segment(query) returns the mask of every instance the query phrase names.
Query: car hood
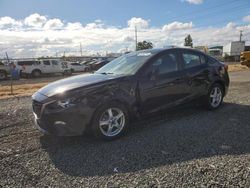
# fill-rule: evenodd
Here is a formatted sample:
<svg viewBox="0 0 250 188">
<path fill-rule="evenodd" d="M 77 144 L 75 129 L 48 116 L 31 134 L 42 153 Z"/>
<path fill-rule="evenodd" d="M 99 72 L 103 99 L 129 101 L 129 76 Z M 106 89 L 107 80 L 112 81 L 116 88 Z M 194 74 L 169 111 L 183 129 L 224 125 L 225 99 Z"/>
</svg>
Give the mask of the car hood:
<svg viewBox="0 0 250 188">
<path fill-rule="evenodd" d="M 59 80 L 51 83 L 45 86 L 38 90 L 39 93 L 43 95 L 45 95 L 49 97 L 59 94 L 61 94 L 67 91 L 90 85 L 95 84 L 99 82 L 102 82 L 114 79 L 121 77 L 121 75 L 115 75 L 95 74 L 82 74 L 84 75 L 73 76 L 69 78 Z"/>
</svg>

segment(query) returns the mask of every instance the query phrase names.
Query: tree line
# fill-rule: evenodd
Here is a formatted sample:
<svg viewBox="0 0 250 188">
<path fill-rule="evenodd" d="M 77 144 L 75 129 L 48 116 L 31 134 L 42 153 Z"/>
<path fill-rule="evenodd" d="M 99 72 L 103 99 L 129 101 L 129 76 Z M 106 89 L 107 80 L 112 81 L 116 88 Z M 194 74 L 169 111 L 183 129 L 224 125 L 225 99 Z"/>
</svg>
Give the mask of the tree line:
<svg viewBox="0 0 250 188">
<path fill-rule="evenodd" d="M 141 41 L 143 42 L 138 42 L 136 48 L 137 51 L 140 50 L 150 49 L 153 48 L 153 43 L 151 42 L 145 41 Z M 193 42 L 192 38 L 190 34 L 189 34 L 185 37 L 184 42 L 184 46 L 188 46 L 192 48 L 193 48 Z"/>
</svg>

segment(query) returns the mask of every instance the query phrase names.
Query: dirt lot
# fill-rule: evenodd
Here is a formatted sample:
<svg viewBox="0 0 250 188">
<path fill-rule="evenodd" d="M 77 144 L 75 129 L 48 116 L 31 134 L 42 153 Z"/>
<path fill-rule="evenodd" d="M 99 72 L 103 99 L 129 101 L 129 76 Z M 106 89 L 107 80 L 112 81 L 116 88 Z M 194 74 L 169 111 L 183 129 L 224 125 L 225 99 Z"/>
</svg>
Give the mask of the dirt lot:
<svg viewBox="0 0 250 188">
<path fill-rule="evenodd" d="M 250 71 L 230 73 L 231 81 L 231 88 L 223 106 L 215 112 L 207 111 L 196 105 L 185 107 L 154 117 L 139 121 L 133 125 L 128 135 L 118 140 L 111 142 L 97 141 L 87 137 L 76 137 L 60 138 L 43 135 L 33 128 L 30 97 L 25 97 L 0 100 L 0 187 L 43 187 L 47 186 L 56 187 L 194 187 L 250 187 Z"/>
</svg>

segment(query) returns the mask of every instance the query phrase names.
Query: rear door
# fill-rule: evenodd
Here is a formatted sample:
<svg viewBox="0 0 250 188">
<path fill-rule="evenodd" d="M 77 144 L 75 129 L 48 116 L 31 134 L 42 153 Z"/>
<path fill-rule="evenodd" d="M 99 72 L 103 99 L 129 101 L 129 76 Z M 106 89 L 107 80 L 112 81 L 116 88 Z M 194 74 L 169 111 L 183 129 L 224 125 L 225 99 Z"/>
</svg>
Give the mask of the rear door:
<svg viewBox="0 0 250 188">
<path fill-rule="evenodd" d="M 51 60 L 52 67 L 51 68 L 53 72 L 51 73 L 57 73 L 62 72 L 62 69 L 60 64 L 59 61 L 55 60 Z"/>
<path fill-rule="evenodd" d="M 207 58 L 204 54 L 192 50 L 184 49 L 181 53 L 182 64 L 182 68 L 185 75 L 185 81 L 188 87 L 188 90 L 190 98 L 196 97 L 197 96 L 206 94 L 207 88 L 209 81 L 209 74 L 210 70 L 208 66 L 207 65 Z"/>
<path fill-rule="evenodd" d="M 144 73 L 139 82 L 140 87 L 141 107 L 142 107 L 141 112 L 145 114 L 159 110 L 170 106 L 175 105 L 182 101 L 187 95 L 185 82 L 183 72 L 179 69 L 181 69 L 180 64 L 180 58 L 178 52 L 175 50 L 168 50 L 168 51 L 160 55 L 154 59 L 152 61 L 146 69 Z M 153 70 L 157 70 L 156 73 L 151 74 Z"/>
<path fill-rule="evenodd" d="M 50 60 L 43 60 L 43 66 L 42 64 L 43 72 L 44 73 L 52 73 L 53 71 Z"/>
</svg>

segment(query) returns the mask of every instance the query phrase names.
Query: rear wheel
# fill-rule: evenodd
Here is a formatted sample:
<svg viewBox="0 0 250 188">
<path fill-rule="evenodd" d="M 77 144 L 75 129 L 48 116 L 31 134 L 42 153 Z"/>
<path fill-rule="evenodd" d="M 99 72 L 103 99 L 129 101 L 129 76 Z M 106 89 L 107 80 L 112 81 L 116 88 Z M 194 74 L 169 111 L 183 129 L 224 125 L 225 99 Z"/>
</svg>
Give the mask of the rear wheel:
<svg viewBox="0 0 250 188">
<path fill-rule="evenodd" d="M 214 110 L 220 107 L 223 101 L 224 93 L 224 92 L 223 88 L 221 84 L 214 84 L 210 89 L 207 96 L 207 106 L 209 110 Z"/>
<path fill-rule="evenodd" d="M 39 70 L 36 70 L 32 71 L 32 76 L 35 77 L 40 77 L 41 75 L 41 71 Z"/>
<path fill-rule="evenodd" d="M 96 137 L 101 138 L 107 140 L 113 140 L 120 137 L 121 136 L 126 132 L 128 126 L 129 120 L 129 118 L 128 113 L 126 109 L 123 105 L 115 103 L 111 103 L 113 104 L 106 105 L 98 109 L 94 116 L 92 126 L 92 130 L 93 130 Z"/>
<path fill-rule="evenodd" d="M 90 72 L 90 68 L 88 67 L 86 67 L 85 70 L 85 72 Z"/>
</svg>

